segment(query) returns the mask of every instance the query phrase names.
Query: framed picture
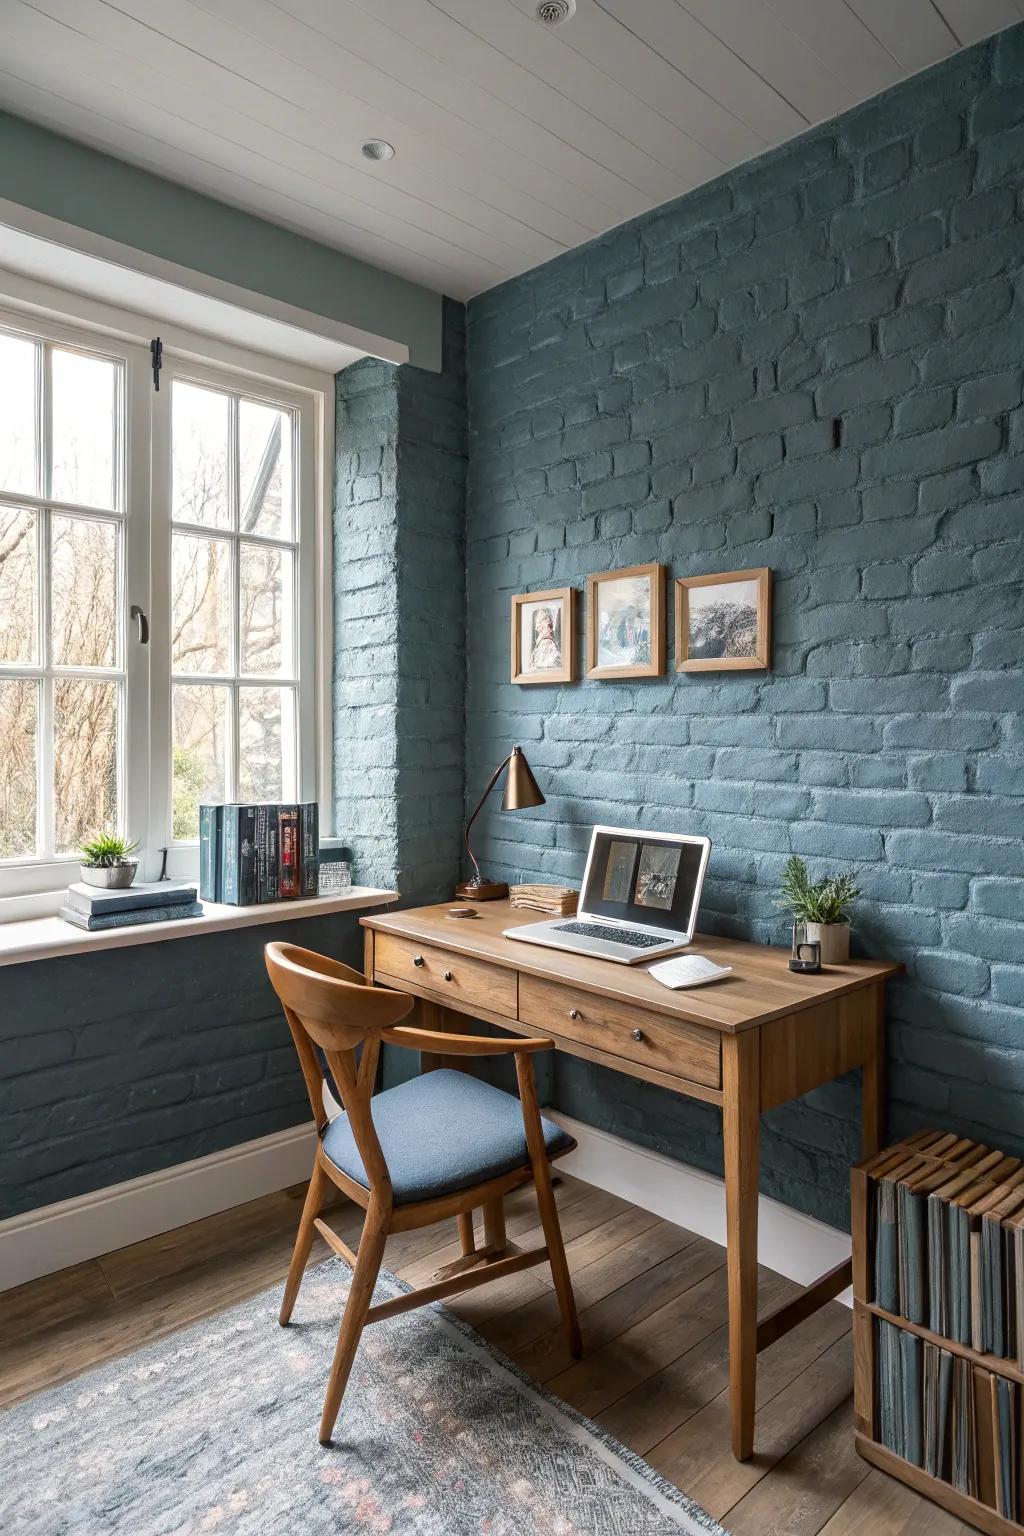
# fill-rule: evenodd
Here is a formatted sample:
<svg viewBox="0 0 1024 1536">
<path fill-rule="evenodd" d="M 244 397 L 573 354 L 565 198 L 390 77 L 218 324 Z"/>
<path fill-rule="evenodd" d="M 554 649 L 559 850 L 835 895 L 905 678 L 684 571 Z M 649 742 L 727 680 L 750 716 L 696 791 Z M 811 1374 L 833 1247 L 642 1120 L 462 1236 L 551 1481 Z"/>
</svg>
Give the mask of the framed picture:
<svg viewBox="0 0 1024 1536">
<path fill-rule="evenodd" d="M 769 669 L 771 662 L 772 575 L 768 567 L 676 579 L 676 666 L 678 671 L 701 672 L 723 670 Z"/>
<path fill-rule="evenodd" d="M 660 677 L 665 672 L 665 595 L 666 567 L 653 563 L 589 576 L 587 604 L 587 676 L 598 679 Z"/>
<path fill-rule="evenodd" d="M 575 681 L 575 644 L 576 590 L 568 588 L 517 595 L 512 598 L 511 623 L 511 681 L 515 684 L 548 684 Z"/>
</svg>

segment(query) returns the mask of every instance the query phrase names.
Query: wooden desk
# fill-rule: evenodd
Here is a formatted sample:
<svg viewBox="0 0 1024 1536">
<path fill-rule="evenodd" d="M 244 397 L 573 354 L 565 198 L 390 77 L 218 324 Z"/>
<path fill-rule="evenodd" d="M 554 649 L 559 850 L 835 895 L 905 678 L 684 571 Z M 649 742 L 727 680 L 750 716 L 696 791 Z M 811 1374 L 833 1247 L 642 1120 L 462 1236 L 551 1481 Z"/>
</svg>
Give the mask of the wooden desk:
<svg viewBox="0 0 1024 1536">
<path fill-rule="evenodd" d="M 884 1090 L 884 983 L 899 965 L 859 960 L 809 976 L 790 973 L 786 950 L 700 935 L 694 942 L 701 953 L 733 968 L 734 976 L 712 986 L 672 993 L 642 969 L 507 940 L 501 930 L 539 919 L 539 914 L 513 910 L 506 901 L 480 904 L 477 919 L 447 919 L 445 905 L 364 917 L 366 978 L 418 996 L 428 1028 L 459 1029 L 459 1015 L 482 1019 L 516 1033 L 551 1036 L 556 1048 L 722 1107 L 727 1219 L 732 1452 L 743 1461 L 752 1455 L 757 1354 L 852 1283 L 848 1260 L 785 1305 L 758 1321 L 757 1268 L 760 1114 L 854 1068 L 863 1067 L 863 1156 L 882 1147 Z"/>
</svg>

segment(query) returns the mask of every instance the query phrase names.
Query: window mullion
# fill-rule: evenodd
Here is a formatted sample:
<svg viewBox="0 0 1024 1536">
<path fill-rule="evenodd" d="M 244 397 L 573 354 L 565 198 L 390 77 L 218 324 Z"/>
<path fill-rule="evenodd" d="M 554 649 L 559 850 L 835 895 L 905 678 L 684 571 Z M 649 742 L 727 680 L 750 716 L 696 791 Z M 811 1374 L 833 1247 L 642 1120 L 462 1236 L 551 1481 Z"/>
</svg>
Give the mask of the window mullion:
<svg viewBox="0 0 1024 1536">
<path fill-rule="evenodd" d="M 239 782 L 240 766 L 240 700 L 239 679 L 242 668 L 241 633 L 241 543 L 239 535 L 241 522 L 240 485 L 239 398 L 232 393 L 229 398 L 229 437 L 228 452 L 230 524 L 233 531 L 231 573 L 231 668 L 232 672 L 229 759 L 229 779 L 232 799 L 237 800 L 240 794 Z"/>
<path fill-rule="evenodd" d="M 54 756 L 55 715 L 52 664 L 51 603 L 50 579 L 51 565 L 51 512 L 44 504 L 37 513 L 38 625 L 39 660 L 43 671 L 38 693 L 38 798 L 37 803 L 38 853 L 45 858 L 53 858 L 55 851 Z M 40 348 L 39 409 L 40 433 L 40 463 L 37 481 L 44 498 L 49 496 L 52 482 L 52 358 L 50 345 L 44 342 Z"/>
</svg>

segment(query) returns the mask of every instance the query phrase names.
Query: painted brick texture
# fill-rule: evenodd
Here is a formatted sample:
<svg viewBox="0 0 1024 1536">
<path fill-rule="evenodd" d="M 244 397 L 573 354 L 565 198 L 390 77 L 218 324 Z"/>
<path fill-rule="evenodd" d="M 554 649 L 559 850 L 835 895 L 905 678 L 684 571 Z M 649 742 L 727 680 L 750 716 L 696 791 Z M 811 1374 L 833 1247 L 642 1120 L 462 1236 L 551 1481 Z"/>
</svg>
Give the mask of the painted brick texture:
<svg viewBox="0 0 1024 1536">
<path fill-rule="evenodd" d="M 407 901 L 442 899 L 458 879 L 462 812 L 465 663 L 465 550 L 464 527 L 466 452 L 465 320 L 463 306 L 445 300 L 442 372 L 366 359 L 337 375 L 337 438 L 334 534 L 335 672 L 335 800 L 337 833 L 353 846 L 360 881 L 399 888 Z"/>
<path fill-rule="evenodd" d="M 302 1123 L 310 1110 L 289 1031 L 264 969 L 263 946 L 273 939 L 293 942 L 361 966 L 361 933 L 354 915 L 337 914 L 16 965 L 2 970 L 3 1003 L 0 1016 L 0 1219 L 126 1180 Z"/>
<path fill-rule="evenodd" d="M 578 880 L 593 821 L 707 832 L 715 840 L 701 923 L 712 930 L 780 942 L 786 929 L 775 900 L 782 864 L 792 851 L 808 857 L 814 871 L 854 865 L 865 894 L 856 911 L 856 946 L 904 961 L 907 976 L 890 990 L 891 1131 L 939 1121 L 1024 1153 L 1024 678 L 1024 329 L 1022 181 L 1024 158 L 1024 28 L 1012 29 L 738 171 L 478 299 L 469 306 L 470 451 L 467 531 L 467 793 L 471 796 L 512 743 L 521 742 L 548 796 L 545 807 L 520 815 L 487 814 L 477 852 L 497 877 Z M 676 575 L 767 565 L 776 573 L 774 665 L 770 674 L 677 676 L 651 682 L 515 688 L 508 681 L 507 605 L 513 592 L 583 582 L 587 573 L 658 559 Z M 764 1189 L 840 1225 L 847 1219 L 847 1165 L 857 1149 L 858 1085 L 844 1080 L 765 1117 Z M 554 1094 L 562 1109 L 703 1167 L 721 1167 L 717 1114 L 585 1063 L 557 1061 Z M 832 418 L 841 420 L 841 448 L 832 450 Z"/>
</svg>

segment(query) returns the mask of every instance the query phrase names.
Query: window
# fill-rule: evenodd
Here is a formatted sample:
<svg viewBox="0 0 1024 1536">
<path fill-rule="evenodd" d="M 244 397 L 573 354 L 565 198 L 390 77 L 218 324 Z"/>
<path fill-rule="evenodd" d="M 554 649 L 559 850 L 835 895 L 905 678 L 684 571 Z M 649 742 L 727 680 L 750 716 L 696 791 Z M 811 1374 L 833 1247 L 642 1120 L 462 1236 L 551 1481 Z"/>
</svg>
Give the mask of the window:
<svg viewBox="0 0 1024 1536">
<path fill-rule="evenodd" d="M 0 780 L 0 858 L 44 857 L 71 852 L 91 829 L 118 825 L 122 821 L 126 675 L 122 592 L 125 557 L 124 364 L 117 359 L 14 333 L 0 332 L 0 748 L 6 761 Z"/>
<path fill-rule="evenodd" d="M 148 349 L 0 315 L 0 894 L 62 885 L 80 840 L 98 830 L 117 830 L 140 841 L 154 875 L 156 851 L 168 847 L 171 873 L 194 871 L 199 804 L 203 800 L 316 798 L 316 546 L 315 400 L 308 395 L 167 355 L 156 392 Z"/>
<path fill-rule="evenodd" d="M 216 389 L 178 377 L 171 384 L 171 626 L 173 793 L 172 835 L 177 841 L 197 837 L 200 799 L 282 800 L 296 796 L 298 751 L 297 582 L 298 561 L 293 468 L 296 421 L 293 413 L 233 392 Z"/>
</svg>

